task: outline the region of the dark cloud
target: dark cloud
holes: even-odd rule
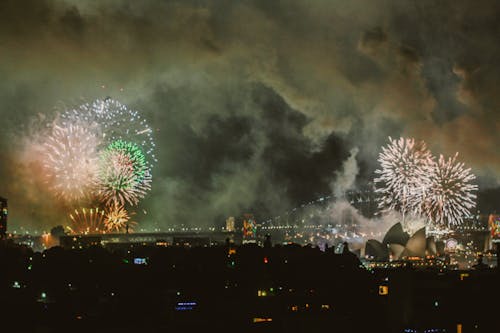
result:
[[[6,156],[1,166],[0,189],[12,202],[12,224],[36,224],[41,218],[47,226],[62,216],[63,208],[36,195],[44,191],[25,179],[27,173],[20,157],[23,139],[28,133],[34,117],[52,117],[58,109],[109,95],[142,111],[155,128],[159,162],[154,172],[153,192],[142,204],[149,214],[139,218],[162,225],[177,223],[211,223],[216,219],[250,210],[271,213],[293,206],[328,191],[353,148],[358,147],[354,159],[359,163],[358,186],[371,179],[379,149],[388,136],[408,135],[426,140],[436,153],[452,154],[460,150],[462,160],[478,174],[481,186],[498,187],[500,179],[500,155],[496,153],[500,137],[498,86],[500,75],[498,37],[500,33],[498,1],[319,1],[306,4],[301,1],[70,1],[56,0],[8,1],[0,2],[0,111],[3,125],[0,143]],[[50,210],[36,216],[24,211]]]

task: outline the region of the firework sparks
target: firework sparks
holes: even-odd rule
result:
[[[476,194],[474,192],[478,190],[478,186],[470,183],[475,177],[469,168],[465,168],[464,163],[457,162],[458,152],[454,157],[446,159],[441,155],[435,164],[430,178],[431,184],[426,199],[426,212],[431,221],[439,225],[457,225],[463,223],[463,218],[471,215],[471,209],[475,207]]]
[[[102,201],[109,205],[123,205],[126,203],[133,205],[137,204],[140,198],[144,197],[147,192],[151,187],[151,177],[143,154],[140,148],[135,144],[121,140],[117,140],[109,145],[107,149],[102,153],[100,161],[99,184],[99,194]]]
[[[54,124],[52,131],[43,147],[43,162],[48,184],[56,195],[68,201],[76,201],[88,196],[94,191],[95,182],[95,178],[97,174],[97,166],[98,158],[96,148],[99,144],[98,138],[82,123],[72,123],[63,127],[58,124]]]
[[[69,214],[69,217],[72,222],[73,227],[69,229],[76,233],[100,233],[104,232],[104,226],[105,212],[97,208],[83,208],[79,209],[75,209],[74,212]]]
[[[71,203],[84,201],[91,202],[99,201],[111,209],[109,223],[110,229],[119,230],[121,224],[118,212],[126,212],[124,205],[136,205],[147,193],[151,188],[153,166],[156,161],[154,150],[153,131],[139,113],[114,100],[108,98],[104,100],[97,100],[63,112],[58,119],[49,126],[50,132],[46,137],[42,150],[41,161],[44,168],[44,175],[51,190],[55,195]],[[70,214],[76,232],[88,232],[94,229],[93,210],[80,210]]]
[[[157,162],[154,152],[155,146],[152,134],[152,130],[144,118],[142,118],[138,111],[128,109],[126,106],[112,99],[108,98],[104,100],[97,100],[91,103],[86,103],[75,109],[66,111],[61,117],[71,123],[76,120],[84,120],[84,121],[98,124],[101,128],[101,135],[104,146],[114,141],[120,140],[124,140],[135,143],[140,147],[142,152],[147,156],[148,165],[150,174],[154,163]]]
[[[381,195],[379,203],[379,207],[389,210],[399,210],[403,215],[403,220],[406,213],[410,212],[415,213],[421,213],[425,195],[430,185],[430,181],[429,176],[433,169],[434,159],[430,152],[423,141],[417,142],[411,138],[402,138],[395,140],[389,137],[390,142],[387,147],[383,147],[378,159],[382,168],[374,172],[380,176],[374,180],[377,187],[376,192]]]
[[[476,192],[479,187],[471,183],[475,178],[470,168],[465,168],[464,163],[457,162],[458,152],[454,157],[446,159],[441,155],[436,163],[424,142],[416,144],[414,139],[405,139],[393,140],[389,137],[390,143],[387,147],[383,147],[379,159],[382,169],[375,172],[380,176],[374,180],[378,186],[376,190],[381,196],[379,207],[389,210],[400,210],[403,214],[403,225],[404,221],[404,214],[408,212],[417,216],[426,216],[428,220],[428,226],[432,228],[441,228],[461,224],[464,218],[471,216],[471,209],[475,207]]]
[[[130,216],[124,206],[114,204],[116,205],[111,206],[107,212],[104,223],[107,231],[112,232],[118,232],[126,230],[127,231],[133,227],[136,223],[130,220]]]
[[[96,233],[110,231],[120,231],[133,225],[125,206],[136,206],[151,188],[152,178],[152,169],[156,160],[154,153],[155,146],[152,129],[137,111],[131,110],[118,102],[110,99],[105,99],[92,102],[64,111],[49,119],[42,117],[34,122],[23,154],[34,172],[34,176],[40,175],[40,183],[65,206],[90,206],[97,205],[103,208],[80,208],[70,212],[68,219],[72,222],[66,227],[73,233]]]

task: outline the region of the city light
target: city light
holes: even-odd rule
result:
[[[271,318],[267,318],[255,317],[257,318],[253,318],[253,323],[272,322],[274,320]]]

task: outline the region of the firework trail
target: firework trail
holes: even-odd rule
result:
[[[54,122],[52,131],[43,145],[42,152],[43,165],[48,184],[53,192],[59,197],[67,201],[77,201],[90,195],[94,192],[94,188],[96,181],[98,157],[96,148],[99,144],[99,140],[84,123],[74,123],[63,126]]]
[[[403,221],[406,213],[421,213],[427,190],[430,186],[430,174],[432,173],[434,162],[434,158],[423,141],[417,142],[412,138],[402,138],[395,140],[389,137],[390,143],[385,147],[383,147],[378,159],[381,165],[381,169],[374,171],[379,177],[375,178],[376,190],[380,195],[379,207],[386,211],[397,210],[403,214]]]
[[[458,154],[457,152],[454,157],[446,159],[441,155],[438,160],[434,165],[430,178],[431,184],[426,197],[425,211],[432,222],[438,225],[457,225],[463,223],[463,218],[471,216],[471,209],[475,207],[476,194],[474,192],[478,190],[478,186],[471,183],[475,178],[470,168],[465,168],[464,163],[456,161]]]
[[[105,231],[105,226],[104,222],[105,218],[105,211],[98,208],[82,208],[80,209],[75,209],[74,212],[69,214],[73,227],[69,229],[74,233],[101,233]]]

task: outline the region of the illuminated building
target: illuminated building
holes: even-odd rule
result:
[[[416,233],[411,236],[406,245],[405,249],[401,255],[403,257],[425,257],[427,241],[426,238],[425,228],[420,228]]]
[[[409,236],[403,229],[401,223],[396,223],[389,229],[383,239],[383,244],[398,244],[403,246],[404,247],[408,241],[409,240]]]
[[[0,197],[0,238],[2,238],[5,236],[7,229],[8,207],[7,209],[7,199]]]
[[[234,232],[235,230],[235,218],[232,216],[231,216],[226,219],[226,231],[230,232]]]

